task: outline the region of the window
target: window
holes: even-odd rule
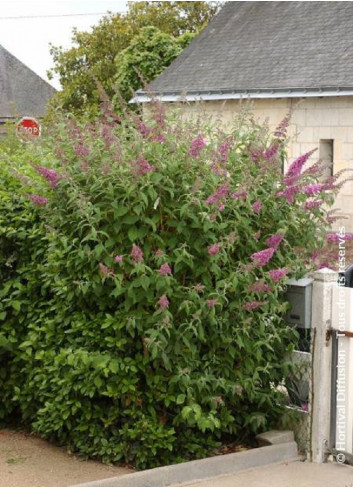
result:
[[[320,140],[319,149],[319,157],[324,167],[324,170],[321,179],[324,180],[329,177],[333,175],[333,167],[334,145],[334,140],[330,139],[325,140]]]

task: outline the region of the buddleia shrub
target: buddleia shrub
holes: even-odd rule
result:
[[[0,258],[1,268],[0,343],[2,418],[22,422],[43,437],[60,443],[81,454],[108,462],[127,462],[141,469],[211,455],[222,442],[251,440],[254,434],[275,426],[285,409],[279,385],[291,369],[288,358],[297,336],[283,319],[287,306],[282,296],[287,278],[302,276],[315,265],[311,255],[321,249],[332,215],[327,210],[339,185],[335,176],[319,182],[320,165],[307,166],[311,152],[298,157],[282,175],[289,117],[283,120],[273,134],[247,117],[236,119],[229,128],[176,112],[166,116],[163,106],[152,103],[144,119],[134,114],[115,115],[106,101],[101,119],[86,124],[64,116],[50,132],[46,128],[40,141],[23,141],[15,151],[1,151]]]

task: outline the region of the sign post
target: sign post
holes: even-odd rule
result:
[[[39,123],[35,118],[31,117],[26,117],[26,116],[21,118],[19,122],[17,124],[17,133],[20,135],[28,137],[39,137],[41,134],[41,127]]]

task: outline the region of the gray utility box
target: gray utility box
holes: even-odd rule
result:
[[[284,298],[290,303],[291,309],[287,312],[286,321],[288,324],[302,328],[311,328],[312,297],[313,279],[307,278],[303,278],[298,280],[291,279],[286,284],[288,288]]]

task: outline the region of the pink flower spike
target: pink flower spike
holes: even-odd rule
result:
[[[152,171],[154,169],[144,157],[140,156],[137,162],[135,162],[136,167],[135,170],[138,175],[144,175]]]
[[[155,257],[158,258],[162,257],[164,255],[164,251],[160,249],[158,249],[155,253]]]
[[[161,296],[158,301],[159,309],[163,310],[169,307],[169,301],[166,295],[165,294]]]
[[[244,199],[244,201],[247,197],[247,193],[245,192],[235,192],[231,194],[231,197],[234,199]]]
[[[41,207],[39,206],[44,206],[47,204],[48,200],[47,198],[32,194],[28,194],[28,197],[36,206]]]
[[[221,249],[220,245],[216,244],[212,244],[208,249],[208,254],[211,256],[213,256],[219,253],[220,249]]]
[[[206,199],[205,203],[208,204],[218,204],[222,205],[223,204],[225,199],[227,199],[229,192],[229,184],[224,184],[219,187],[218,187],[214,193]]]
[[[207,306],[210,308],[216,307],[214,306],[217,305],[217,299],[209,299],[211,300],[207,300]]]
[[[194,286],[194,289],[198,292],[202,292],[204,290],[205,286],[201,284],[198,284]]]
[[[273,255],[275,251],[275,248],[270,247],[270,248],[262,250],[251,255],[251,258],[256,265],[261,267],[265,265],[269,262]]]
[[[269,271],[268,273],[273,281],[276,282],[280,281],[281,279],[289,273],[289,269],[287,268],[283,268],[281,269],[274,269]]]
[[[320,208],[323,202],[324,201],[319,200],[317,201],[306,202],[304,206],[305,210],[311,210],[315,209]]]
[[[294,198],[299,191],[300,191],[300,187],[297,185],[291,185],[293,186],[289,186],[282,191],[277,192],[276,196],[279,197],[285,197],[288,203],[292,203],[294,202]]]
[[[121,255],[117,255],[114,257],[114,261],[118,263],[122,263],[123,261],[123,256]]]
[[[271,237],[266,240],[266,244],[270,247],[268,248],[274,248],[276,249],[282,241],[284,237],[284,234],[277,234],[270,236]]]
[[[198,157],[206,144],[206,140],[200,135],[197,136],[197,137],[192,140],[190,144],[189,155],[193,157]]]
[[[252,206],[253,211],[258,214],[259,213],[260,213],[262,207],[262,203],[261,201],[257,201],[253,203]]]
[[[160,268],[159,271],[158,271],[161,276],[171,275],[172,274],[172,270],[168,263],[164,263]]]
[[[272,144],[264,151],[263,151],[262,155],[265,159],[270,160],[275,156],[278,151],[279,147],[279,146],[278,142],[276,142]]]
[[[326,189],[326,186],[323,184],[311,184],[304,188],[304,192],[307,196],[311,196],[319,193]]]
[[[62,176],[58,174],[55,170],[51,169],[38,165],[33,165],[36,171],[46,179],[49,183],[52,188],[56,187],[58,182]]]
[[[228,159],[229,152],[231,147],[231,141],[227,140],[224,140],[219,146],[217,150],[217,153],[216,160],[220,161],[222,163],[226,163]]]
[[[286,173],[286,175],[283,181],[286,183],[292,184],[293,180],[291,177],[298,178],[299,178],[300,175],[303,167],[306,162],[316,150],[317,149],[314,149],[300,156],[293,161],[289,167]],[[287,178],[289,177],[290,179]]]
[[[241,307],[244,309],[250,311],[255,310],[264,305],[268,302],[266,301],[249,301],[251,302],[247,302]]]
[[[102,263],[99,263],[99,268],[103,276],[105,276],[111,274],[111,275],[115,273],[114,272],[111,268],[109,268]]]
[[[144,255],[140,247],[134,244],[133,243],[132,249],[130,255],[131,256],[134,263],[142,262],[143,261]]]
[[[277,127],[274,133],[274,135],[278,138],[283,138],[286,136],[287,128],[288,128],[291,117],[291,112],[287,114],[287,115],[280,123]]]
[[[256,293],[265,292],[270,292],[272,289],[272,287],[267,284],[262,280],[259,280],[250,285],[247,290],[249,291],[247,292],[258,292]]]

